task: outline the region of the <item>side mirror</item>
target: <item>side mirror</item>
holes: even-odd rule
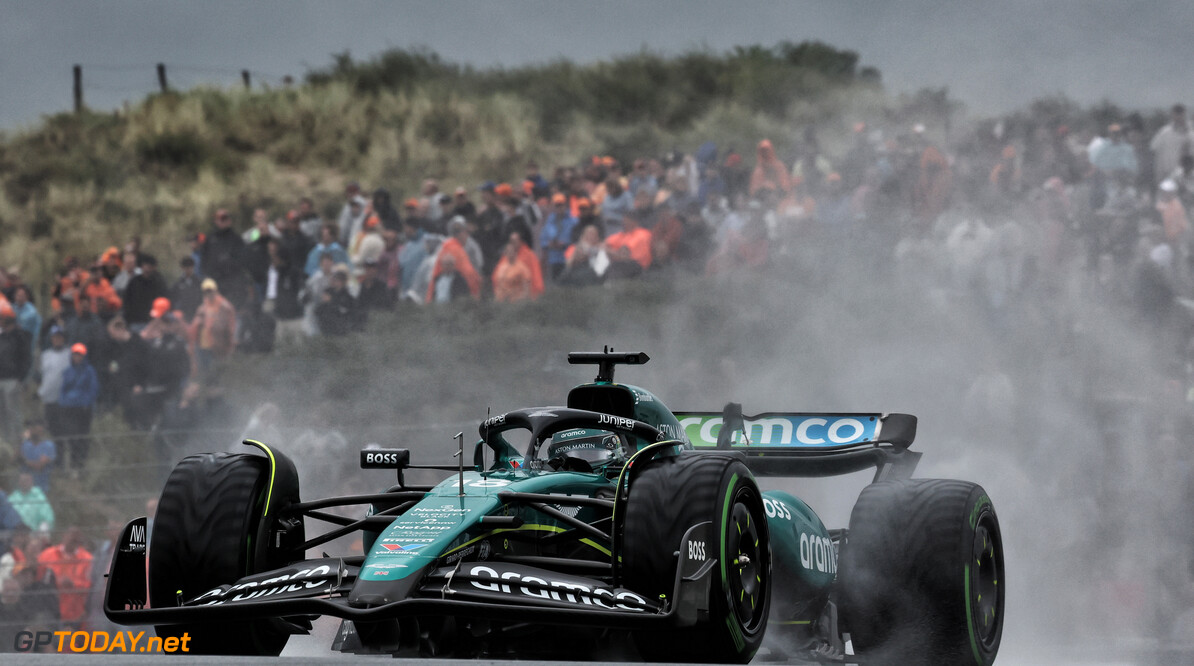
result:
[[[486,470],[485,465],[485,458],[484,454],[487,447],[483,439],[476,442],[474,449],[473,462],[474,470],[478,472],[482,472]]]

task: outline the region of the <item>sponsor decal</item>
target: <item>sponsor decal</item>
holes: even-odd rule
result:
[[[405,544],[383,543],[382,547],[391,552],[402,552],[411,553],[426,546],[426,544]]]
[[[590,430],[582,428],[557,433],[554,437],[560,441],[576,437],[587,436],[591,434]]]
[[[486,540],[484,540],[479,543],[478,559],[483,561],[488,559],[491,552],[491,544]]]
[[[831,574],[836,573],[836,561],[837,553],[831,539],[815,535],[811,536],[802,532],[800,536],[799,544],[801,565],[808,570]]]
[[[791,446],[824,447],[848,445],[874,440],[878,420],[877,415],[837,416],[793,416],[775,415],[752,420],[744,420],[745,439],[742,432],[735,432],[732,441],[734,446]],[[723,423],[722,416],[688,416],[679,421],[688,437],[696,446],[715,446]]]
[[[422,514],[440,514],[463,515],[471,512],[471,508],[463,508],[448,504],[437,507],[416,507],[410,510],[409,513]]]
[[[792,516],[787,506],[782,501],[764,498],[763,501],[765,512],[768,517],[784,519],[784,520],[792,521]]]
[[[397,465],[400,461],[400,457],[398,453],[394,452],[377,452],[365,451],[363,455],[367,464],[386,465]]]
[[[468,575],[474,578],[483,578],[492,580],[473,580],[469,583],[477,589],[499,593],[613,609],[643,612],[644,607],[625,605],[632,601],[645,606],[646,601],[634,592],[591,586],[577,582],[549,579],[537,576],[525,575],[515,571],[506,571],[501,573],[487,566],[478,565],[470,568]]]
[[[488,428],[498,426],[504,424],[506,420],[506,415],[502,414],[490,418],[483,422],[483,427]]]
[[[476,551],[476,545],[471,545],[464,549],[451,554],[444,559],[445,564],[452,564],[460,560]]]
[[[661,423],[656,426],[668,439],[687,441],[687,438],[681,428],[673,424]]]
[[[388,543],[398,543],[415,542],[415,538],[407,538],[410,537],[416,537],[424,535],[428,532],[443,532],[451,529],[456,525],[451,523],[444,523],[430,522],[430,524],[402,525],[392,536],[399,541],[391,541]]]
[[[633,430],[635,421],[631,419],[605,414],[600,414],[598,418],[598,423],[601,425],[609,425],[626,430]]]
[[[304,569],[291,574],[283,574],[258,581],[248,581],[230,586],[222,586],[206,592],[187,604],[202,606],[220,605],[229,602],[238,602],[278,595],[290,596],[294,593],[303,592],[332,585],[334,579],[330,567],[325,564],[309,569]]]
[[[537,411],[529,413],[527,416],[531,418],[556,418],[557,414],[553,412],[543,410],[545,411]]]
[[[121,552],[129,553],[134,552],[141,553],[145,552],[146,544],[146,524],[138,523],[131,527],[128,540],[121,548]]]
[[[414,537],[392,538],[388,537],[382,539],[382,543],[425,543],[423,544],[435,542],[436,538],[430,537]]]
[[[365,566],[366,568],[374,571],[381,570],[386,570],[400,568],[407,568],[409,565],[397,563],[376,563]]]
[[[688,558],[691,560],[698,561],[702,561],[706,560],[706,541],[687,541]]]

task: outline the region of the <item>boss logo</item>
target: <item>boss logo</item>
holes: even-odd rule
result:
[[[409,463],[410,455],[408,449],[369,449],[360,451],[360,468],[374,468],[393,469],[406,467]]]
[[[706,543],[703,541],[688,541],[687,543],[688,555],[688,559],[696,561],[704,561],[706,558]]]

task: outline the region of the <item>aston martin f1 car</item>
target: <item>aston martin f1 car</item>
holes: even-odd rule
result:
[[[598,365],[597,379],[571,389],[565,405],[522,409],[484,419],[468,467],[461,433],[457,465],[413,465],[407,448],[361,450],[361,467],[395,469],[398,483],[378,493],[303,501],[294,463],[272,445],[246,440],[255,452],[198,454],[181,460],[166,481],[150,535],[144,516],[126,525],[110,568],[104,604],[107,617],[117,624],[154,625],[160,637],[189,635],[192,653],[278,655],[291,635],[307,633],[317,615],[341,618],[333,650],[425,656],[584,658],[598,655],[657,661],[749,662],[763,646],[772,658],[832,663],[990,664],[998,651],[1004,616],[1003,552],[997,515],[986,491],[971,482],[910,478],[921,454],[910,450],[917,420],[909,414],[745,413],[734,403],[717,412],[672,412],[650,391],[613,381],[615,365],[647,363],[646,353],[570,353],[569,363]],[[828,529],[806,503],[786,492],[760,489],[756,476],[834,476],[873,468],[876,474],[853,508],[848,529]],[[310,557],[322,546],[348,535],[360,536],[364,552]],[[432,487],[407,484],[403,472],[428,468],[446,471],[446,479]],[[313,520],[331,526],[315,537],[306,534]],[[360,505],[355,517],[328,509]]]

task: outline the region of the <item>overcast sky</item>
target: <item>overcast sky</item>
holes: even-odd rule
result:
[[[1179,100],[1194,104],[1193,3],[1189,0],[937,0],[785,2],[715,2],[704,0],[488,1],[302,0],[148,2],[141,0],[69,1],[55,0],[0,1],[0,128],[11,129],[33,125],[42,115],[71,109],[71,65],[83,65],[85,101],[93,108],[108,109],[156,89],[155,62],[166,62],[171,85],[181,88],[204,82],[238,86],[240,69],[251,69],[257,81],[277,83],[284,74],[300,78],[307,70],[329,65],[332,54],[347,50],[360,60],[393,47],[427,46],[448,60],[479,66],[515,65],[561,58],[587,62],[647,48],[669,54],[706,46],[720,52],[736,45],[817,39],[859,52],[863,64],[878,67],[890,92],[945,86],[974,112],[1005,111],[1041,95],[1063,93],[1085,104],[1106,98],[1130,107],[1161,107]]]

